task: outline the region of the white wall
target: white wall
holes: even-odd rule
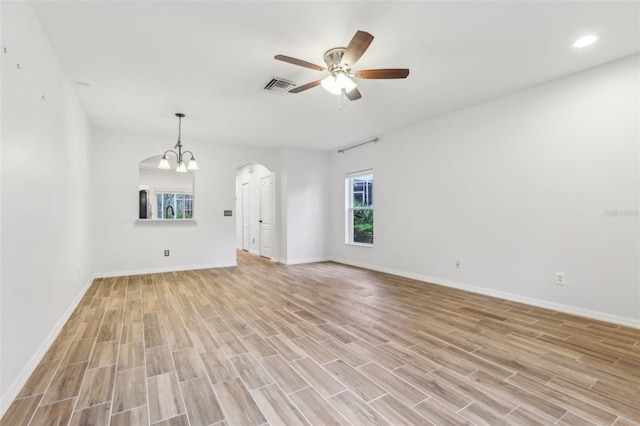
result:
[[[95,132],[93,171],[93,191],[95,202],[93,214],[96,225],[95,252],[95,271],[99,276],[119,275],[149,271],[172,270],[206,267],[228,266],[236,264],[235,220],[236,192],[236,168],[255,160],[277,171],[279,160],[275,151],[186,138],[182,143],[197,156],[200,169],[195,172],[194,191],[194,214],[196,221],[166,221],[160,222],[138,221],[138,165],[139,161],[162,152],[173,145],[172,135],[161,136],[145,135],[102,130]],[[112,160],[114,153],[127,151],[127,155],[118,157],[117,173]],[[233,210],[234,217],[223,217],[224,210]],[[163,257],[164,249],[170,249],[170,257]],[[188,127],[188,120],[183,122],[183,128]]]
[[[93,271],[90,258],[91,230],[89,165],[91,130],[72,86],[63,73],[61,67],[28,2],[1,2],[2,46],[7,48],[7,53],[2,53],[2,104],[1,191],[2,197],[1,246],[1,349],[0,384],[3,412],[56,334],[90,280]]]
[[[286,253],[284,264],[303,263],[326,260],[328,251],[329,207],[329,153],[325,151],[293,148],[282,149],[283,167],[283,173],[281,181],[282,195],[281,202],[285,226],[283,238],[285,242],[280,248]]]
[[[381,137],[381,142],[331,156],[331,255],[337,260],[506,297],[640,326],[639,227],[639,82],[638,55],[539,86]],[[373,167],[375,183],[375,248],[367,248],[344,245],[344,174]],[[632,210],[631,216],[607,217],[607,210]],[[557,271],[566,273],[566,286],[557,286],[554,279]],[[461,260],[461,268],[455,269],[454,260]]]

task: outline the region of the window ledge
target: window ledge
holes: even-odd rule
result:
[[[136,219],[136,223],[189,223],[196,223],[197,221],[196,219],[192,218],[190,219]]]
[[[364,247],[373,248],[374,246],[373,244],[359,243],[355,243],[345,242],[345,245],[353,246]]]

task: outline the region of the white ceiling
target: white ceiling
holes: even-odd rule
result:
[[[176,137],[177,129],[176,111],[188,114],[183,121],[183,141],[192,139],[270,147],[287,146],[329,149],[352,144],[496,97],[636,53],[640,50],[640,3],[636,1],[474,1],[384,2],[200,1],[45,1],[31,2],[70,80],[91,85],[75,87],[93,126]],[[322,73],[274,60],[273,55],[284,54],[324,66],[323,53],[329,48],[347,45],[357,29],[369,32],[376,38],[353,70],[376,68],[411,68],[407,80],[357,80],[363,97],[338,109],[338,98],[319,87],[297,94],[279,95],[262,90],[272,76],[293,80],[298,86],[323,77]],[[579,51],[571,45],[579,36],[589,33],[599,35],[599,42]]]

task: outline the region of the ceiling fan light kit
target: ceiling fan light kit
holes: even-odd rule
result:
[[[342,59],[347,48],[334,48],[325,52],[324,59],[329,71],[330,75],[322,80],[321,84],[325,90],[335,95],[343,95],[343,89],[345,93],[350,92],[358,86],[350,79],[348,73],[350,70],[347,64],[342,64]]]
[[[291,89],[288,93],[298,93],[320,85],[326,90],[335,95],[345,95],[349,100],[353,101],[361,98],[362,96],[357,88],[357,84],[353,81],[354,78],[367,79],[392,79],[407,78],[410,69],[384,69],[362,70],[351,73],[351,67],[360,59],[375,37],[365,31],[357,31],[347,47],[340,47],[327,50],[324,55],[325,67],[295,58],[283,55],[276,55],[274,59],[322,72],[330,73],[326,78],[308,83]]]
[[[335,95],[341,95],[343,90],[347,93],[349,93],[358,86],[343,72],[338,72],[327,77],[321,81],[322,87],[329,92]]]

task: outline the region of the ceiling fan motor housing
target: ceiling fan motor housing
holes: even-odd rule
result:
[[[333,48],[326,51],[324,55],[324,60],[327,65],[328,71],[332,72],[338,69],[348,69],[348,64],[341,65],[342,58],[347,48],[341,47],[337,48]]]

